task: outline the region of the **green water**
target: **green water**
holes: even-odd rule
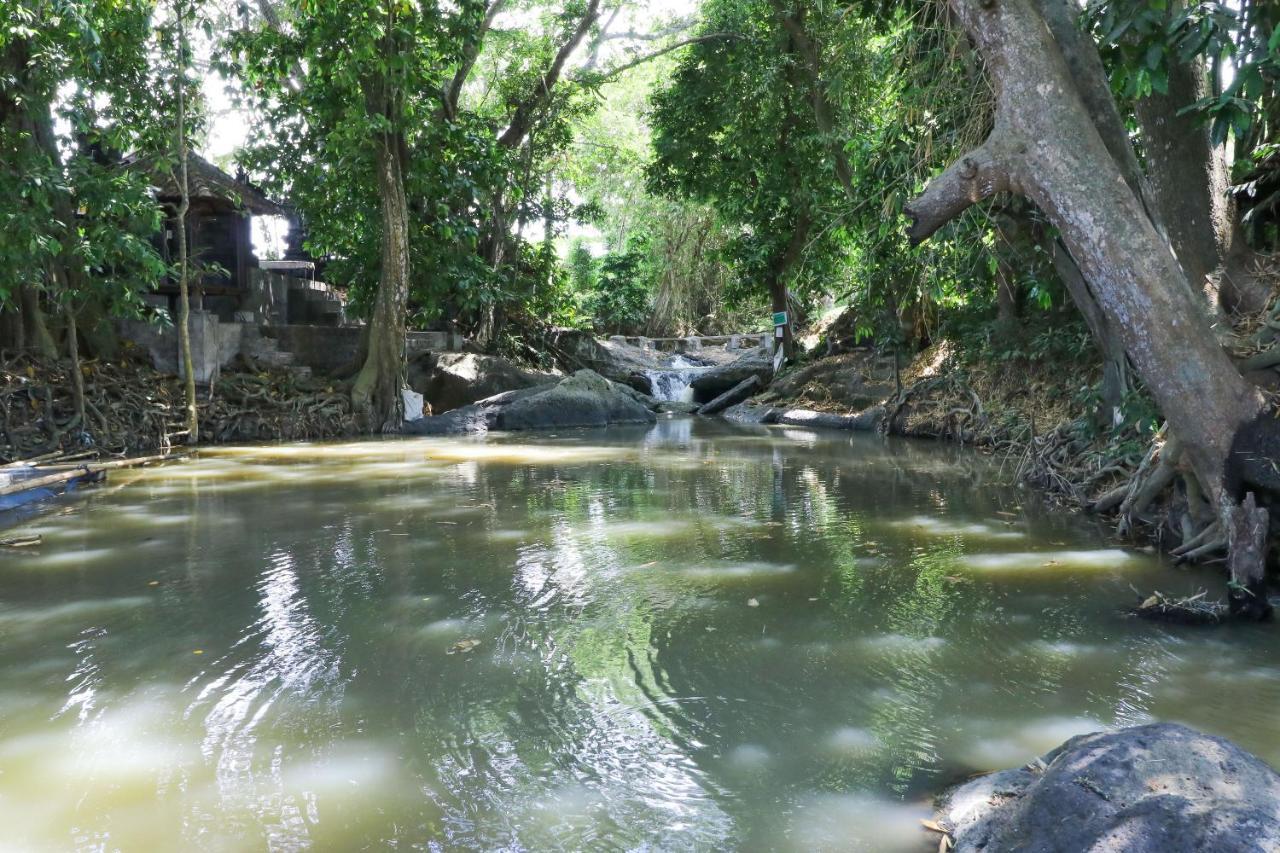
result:
[[[192,461],[127,475],[20,529],[44,535],[38,552],[0,555],[0,850],[700,849],[897,851],[930,849],[918,825],[933,791],[974,771],[1018,764],[1080,731],[1170,718],[1232,737],[1274,763],[1280,760],[1280,685],[1275,628],[1172,629],[1123,618],[1130,586],[1184,593],[1221,582],[1118,547],[1086,519],[1038,507],[1034,494],[1009,487],[998,462],[950,447],[675,419],[653,429],[213,450]]]

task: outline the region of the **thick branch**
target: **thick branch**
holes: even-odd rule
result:
[[[478,29],[472,36],[464,51],[460,64],[444,93],[443,104],[446,117],[451,120],[456,118],[458,104],[462,90],[472,70],[482,48],[485,37],[497,16],[507,4],[508,0],[491,0]]]
[[[597,80],[607,80],[617,76],[626,71],[683,47],[694,44],[703,43],[724,39],[745,39],[742,34],[731,32],[718,32],[682,40],[603,72],[597,76]]]
[[[499,143],[505,147],[517,148],[532,128],[535,114],[548,100],[562,73],[564,65],[599,17],[601,0],[590,0],[585,13],[570,37],[557,52],[550,66],[529,94],[517,107],[509,126],[499,138]]]
[[[921,243],[972,205],[1010,188],[1008,165],[1001,152],[1002,148],[992,136],[982,145],[952,164],[942,173],[930,181],[921,195],[906,205],[904,211],[911,221],[907,234],[913,246]]]
[[[789,12],[782,0],[771,0],[777,18],[791,38],[792,43],[802,59],[813,103],[816,125],[826,140],[838,179],[850,200],[857,202],[852,169],[839,140],[835,138],[835,125],[834,112],[821,76],[821,53],[809,36],[801,20]]]

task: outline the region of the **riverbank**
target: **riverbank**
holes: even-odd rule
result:
[[[0,364],[0,465],[53,454],[96,451],[105,456],[131,456],[161,452],[186,443],[182,384],[177,377],[154,370],[145,354],[133,352],[114,362],[86,361],[82,363],[85,393],[85,420],[77,416],[68,364],[23,355]],[[202,444],[338,438],[357,434],[358,426],[345,391],[330,381],[303,377],[287,370],[244,370],[224,372],[212,386],[197,395]]]
[[[946,340],[895,366],[893,358],[867,348],[818,359],[783,372],[766,391],[729,416],[743,419],[834,426],[964,444],[997,458],[1011,479],[1041,490],[1050,500],[1100,516],[1112,524],[1119,539],[1127,544],[1159,547],[1181,561],[1214,561],[1221,558],[1225,541],[1214,534],[1213,520],[1199,496],[1177,482],[1175,459],[1164,452],[1167,442],[1157,412],[1138,393],[1128,396],[1122,411],[1102,412],[1094,392],[1101,370],[1087,351],[1075,358],[1053,359],[1019,358],[996,362],[967,355]]]

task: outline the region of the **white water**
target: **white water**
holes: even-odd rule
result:
[[[696,363],[678,354],[672,358],[669,368],[646,371],[652,387],[652,395],[655,399],[667,401],[693,402],[693,393],[690,384],[699,374],[710,368]]]

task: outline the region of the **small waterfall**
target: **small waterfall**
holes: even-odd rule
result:
[[[655,399],[667,401],[692,402],[693,394],[690,384],[697,375],[709,369],[708,367],[689,360],[681,355],[675,355],[668,368],[645,371],[652,387],[652,395]]]

